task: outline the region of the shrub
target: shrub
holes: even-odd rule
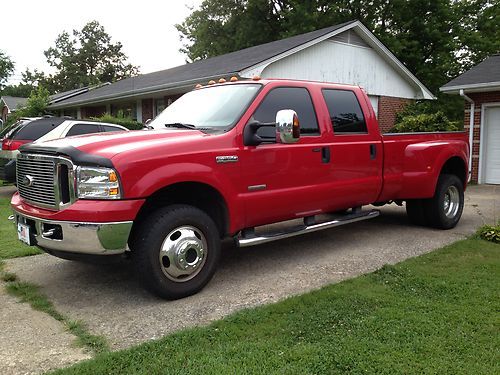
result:
[[[396,125],[389,131],[394,133],[413,132],[425,132],[448,131],[458,131],[459,127],[457,123],[451,121],[445,116],[443,112],[439,111],[431,114],[424,113],[418,114],[405,114],[410,112],[399,114],[396,119]]]
[[[485,225],[480,228],[479,227],[478,234],[482,239],[496,243],[500,243],[500,222],[496,224],[498,225]]]
[[[126,117],[119,113],[116,117],[109,114],[105,114],[99,117],[94,117],[90,119],[101,122],[105,122],[120,125],[125,127],[130,130],[139,130],[143,128],[143,124],[129,117]]]

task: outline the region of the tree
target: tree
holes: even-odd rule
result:
[[[24,81],[29,84],[43,85],[51,92],[59,92],[106,82],[113,82],[120,79],[136,75],[139,68],[126,62],[127,57],[122,51],[122,44],[118,42],[114,43],[103,27],[96,21],[91,21],[80,30],[73,30],[71,35],[65,31],[58,36],[54,45],[44,52],[50,66],[54,67],[57,71],[52,75],[47,75],[36,70],[32,71],[27,70],[23,75]]]
[[[10,58],[10,57],[5,54],[4,52],[0,51],[0,89],[2,89],[6,83],[8,79],[12,74],[14,71],[14,64]]]

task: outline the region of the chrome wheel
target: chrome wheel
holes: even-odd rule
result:
[[[452,219],[457,215],[460,205],[460,195],[457,187],[453,185],[450,185],[445,193],[444,198],[443,207],[446,217]]]
[[[162,271],[167,278],[175,282],[185,282],[190,280],[196,276],[204,266],[207,256],[207,252],[208,246],[205,237],[201,231],[194,227],[190,226],[183,226],[174,229],[167,235],[161,247],[159,254],[159,259]]]

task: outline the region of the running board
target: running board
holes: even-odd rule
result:
[[[296,226],[288,229],[285,231],[271,233],[267,233],[260,235],[251,234],[246,236],[240,234],[235,238],[237,246],[242,247],[247,247],[262,244],[269,242],[304,234],[335,227],[360,221],[374,218],[380,215],[380,210],[372,210],[370,211],[351,213],[337,219],[320,223],[307,225],[308,219],[310,218],[305,218],[305,224]]]

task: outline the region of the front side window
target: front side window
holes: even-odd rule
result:
[[[363,134],[367,134],[367,128],[362,110],[354,92],[346,90],[322,89],[323,96],[327,105],[331,121],[335,134],[350,134],[354,133]]]
[[[203,88],[195,90],[185,94],[170,105],[149,124],[155,129],[165,129],[165,124],[174,124],[178,123],[187,124],[203,129],[225,130],[235,125],[246,110],[260,89],[262,84],[230,84]]]
[[[98,133],[99,131],[99,126],[96,124],[76,124],[69,130],[66,136],[70,136],[81,135],[85,134]]]
[[[297,113],[300,123],[301,135],[319,135],[319,129],[315,111],[309,92],[306,88],[298,87],[279,87],[270,91],[254,113],[250,121],[257,121],[266,123],[275,122],[277,111],[285,109],[292,109]],[[265,138],[271,138],[275,136],[276,129],[269,127],[261,127],[258,131],[258,135]]]

